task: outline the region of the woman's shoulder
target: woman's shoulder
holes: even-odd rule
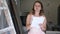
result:
[[[41,16],[46,19],[46,16],[44,15]]]
[[[32,16],[32,14],[28,14],[27,16]]]
[[[31,18],[32,14],[28,14],[27,17]]]

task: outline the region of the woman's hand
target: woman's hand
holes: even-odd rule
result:
[[[46,31],[46,29],[44,25],[45,24],[39,24],[42,31]]]

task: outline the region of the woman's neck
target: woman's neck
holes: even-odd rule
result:
[[[35,13],[35,16],[39,16],[39,12],[37,10]]]

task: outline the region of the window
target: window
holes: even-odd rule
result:
[[[13,23],[9,10],[7,5],[6,0],[0,0],[0,34],[16,34],[16,33]]]

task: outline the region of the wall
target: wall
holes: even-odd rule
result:
[[[57,16],[58,11],[59,10],[57,10],[60,3],[60,0],[38,0],[41,1],[43,3],[45,14],[47,18],[48,23],[49,22],[52,21],[55,25],[57,23],[57,19],[58,15]],[[35,1],[37,0],[21,0],[21,4],[20,7],[21,5],[20,17],[23,13],[24,12],[30,12],[32,8],[32,6],[34,2]]]

